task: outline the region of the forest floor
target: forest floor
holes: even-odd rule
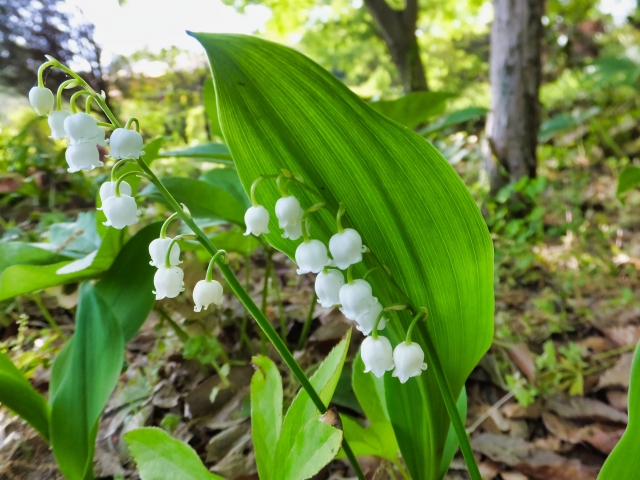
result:
[[[469,401],[467,424],[484,479],[594,480],[601,465],[622,434],[628,420],[626,403],[632,352],[640,336],[640,299],[638,295],[640,260],[640,224],[637,213],[640,197],[634,192],[623,206],[615,195],[618,171],[598,155],[571,150],[561,159],[549,154],[540,167],[541,178],[520,189],[520,199],[528,206],[519,214],[507,214],[508,199],[484,208],[496,248],[496,303],[494,344],[471,375],[466,385]],[[248,388],[252,373],[250,357],[261,350],[260,334],[240,303],[227,294],[224,308],[196,314],[187,296],[160,301],[137,336],[127,346],[126,365],[116,392],[112,396],[100,424],[95,467],[97,478],[138,478],[121,435],[140,426],[160,426],[194,447],[210,470],[231,479],[258,479],[251,444]],[[336,310],[314,307],[309,337],[299,342],[313,297],[313,278],[296,276],[293,262],[277,252],[267,297],[267,316],[278,329],[285,328],[288,344],[305,370],[310,373],[353,325]],[[77,291],[56,288],[36,297],[27,296],[2,306],[15,321],[0,329],[0,342],[13,352],[23,366],[32,361],[31,380],[42,393],[47,391],[51,362],[62,344],[59,338],[41,336],[48,324],[43,312],[49,312],[67,335],[73,332],[71,309],[77,301]],[[47,445],[29,428],[6,410],[0,410],[0,479],[61,479]],[[261,305],[264,286],[265,252],[260,248],[245,265],[243,257],[233,255],[231,265],[242,277],[250,266],[247,282],[253,299]],[[343,412],[358,415],[361,410],[350,386],[350,368],[347,364],[333,402]],[[373,457],[360,459],[369,479],[395,478],[392,467]],[[225,386],[206,358],[218,356],[220,346],[229,358],[231,386]],[[347,464],[337,459],[313,478],[325,480],[354,477]],[[187,256],[183,265],[186,285],[194,284],[203,267],[199,259]],[[463,162],[455,166],[470,186],[477,180],[477,164]],[[468,479],[461,456],[455,457],[447,479]],[[287,404],[298,389],[285,367],[281,366]],[[36,337],[45,339],[37,359],[28,356]],[[363,337],[355,330],[349,356],[352,360]],[[241,340],[244,324],[249,341]],[[273,349],[267,353],[278,362]]]

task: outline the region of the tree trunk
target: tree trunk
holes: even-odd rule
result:
[[[394,10],[383,0],[365,0],[365,4],[373,17],[381,32],[382,37],[386,44],[393,62],[398,70],[405,93],[428,90],[427,82],[423,65],[421,60],[418,42],[415,33],[418,14],[418,0],[407,0],[404,10]]]
[[[493,0],[494,8],[494,18],[491,34],[490,80],[491,84],[491,105],[486,126],[486,133],[490,150],[485,157],[486,168],[490,179],[492,194],[511,181],[516,182],[525,177],[535,178],[536,174],[537,160],[536,155],[537,139],[540,122],[540,104],[538,94],[541,81],[541,43],[543,32],[541,20],[544,9],[544,0]]]

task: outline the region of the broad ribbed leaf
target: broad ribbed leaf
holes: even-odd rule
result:
[[[469,374],[490,345],[493,332],[493,252],[490,237],[480,213],[462,181],[448,163],[427,141],[408,129],[375,112],[333,76],[296,51],[253,37],[234,35],[194,34],[207,51],[213,74],[221,126],[246,192],[260,174],[277,174],[284,168],[302,175],[309,186],[321,193],[328,208],[335,212],[340,201],[347,205],[346,223],[357,229],[372,252],[354,269],[358,278],[377,263],[373,256],[388,268],[399,289],[380,271],[370,276],[375,294],[384,306],[409,300],[415,308],[425,305],[430,313],[427,327],[420,323],[412,340],[423,345],[427,329],[435,344],[455,399]],[[387,373],[385,380],[387,407],[402,454],[414,479],[436,479],[450,422],[431,367],[421,376],[402,385]],[[336,230],[334,217],[324,209],[311,215],[312,236],[326,242]],[[391,315],[389,326],[383,332],[395,345],[402,340],[410,320],[407,312]],[[292,258],[297,244],[282,238],[273,214],[267,240]],[[279,195],[273,180],[259,185],[256,198],[272,212]],[[306,208],[319,200],[294,185],[290,189]]]
[[[625,168],[619,175],[618,184],[616,194],[619,196],[633,189],[637,188],[640,184],[640,167],[630,165]]]
[[[89,283],[84,283],[80,289],[80,299],[76,315],[76,328],[70,346],[62,351],[54,365],[52,375],[50,438],[54,453],[60,469],[68,480],[81,480],[90,475],[93,464],[93,453],[99,418],[108,398],[117,382],[124,358],[124,344],[120,327],[109,308]]]
[[[630,480],[638,478],[640,470],[640,455],[637,454],[640,450],[640,348],[637,347],[633,358],[630,383],[628,395],[628,406],[629,420],[625,431],[622,437],[605,462],[598,476],[598,480]]]
[[[448,99],[455,97],[453,93],[445,92],[424,91],[422,92],[413,92],[394,100],[385,100],[368,103],[373,109],[395,121],[409,128],[414,128],[427,120],[443,113]]]
[[[22,373],[12,362],[8,356],[0,351],[0,405],[8,408],[12,410],[39,432],[45,440],[48,440],[49,434],[49,407],[44,397],[34,389],[30,382],[24,377]]]
[[[124,438],[138,467],[141,480],[165,480],[169,479],[192,480],[224,480],[223,478],[208,471],[194,450],[188,445],[172,437],[166,432],[158,428],[142,428],[126,433]]]

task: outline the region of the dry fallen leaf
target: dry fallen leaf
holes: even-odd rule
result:
[[[578,397],[571,397],[564,395],[556,395],[547,401],[546,408],[564,418],[577,420],[596,421],[605,421],[626,424],[628,421],[628,416],[624,413],[600,401],[588,398]]]
[[[630,381],[630,375],[633,356],[633,353],[627,353],[622,355],[616,364],[611,368],[605,371],[600,377],[597,388],[598,389],[609,387],[620,387],[626,389],[628,389]]]

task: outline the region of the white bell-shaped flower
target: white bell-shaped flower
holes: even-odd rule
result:
[[[317,276],[315,283],[315,290],[318,300],[322,307],[327,308],[340,303],[339,292],[341,288],[345,283],[344,275],[339,270],[333,269],[322,270]]]
[[[158,268],[166,265],[166,255],[173,238],[157,238],[152,241],[149,246],[149,251],[151,258],[150,264]],[[170,264],[173,266],[180,264],[180,248],[177,242],[171,247]]]
[[[365,367],[364,373],[372,372],[376,377],[381,378],[385,372],[394,368],[394,363],[392,346],[387,338],[379,335],[378,338],[368,337],[364,340],[361,346],[361,357]]]
[[[209,281],[205,280],[201,280],[195,285],[193,292],[193,299],[195,304],[194,311],[199,312],[204,308],[205,311],[210,304],[222,305],[223,288],[219,281],[213,280]]]
[[[52,112],[54,104],[54,97],[53,93],[50,89],[43,87],[33,87],[29,92],[29,100],[36,113],[41,116],[50,114]]]
[[[365,336],[370,334],[379,315],[383,309],[382,305],[379,303],[375,303],[370,306],[368,311],[358,315],[355,320],[357,324],[356,328],[361,331]],[[382,330],[385,328],[387,320],[383,315],[378,325],[377,330]]]
[[[377,298],[372,296],[372,287],[366,280],[358,279],[350,284],[348,283],[341,287],[339,294],[340,304],[342,305],[341,312],[350,320],[356,320],[358,316],[369,311],[374,304],[378,303]]]
[[[294,241],[298,239],[302,236],[302,223],[301,221],[293,225],[288,225],[284,227],[284,231],[281,237]]]
[[[279,227],[284,229],[286,227],[295,225],[301,221],[304,213],[297,198],[293,196],[281,197],[276,203],[275,208],[276,217],[277,217],[279,223]]]
[[[105,199],[115,196],[115,190],[116,182],[108,181],[102,184],[100,188],[99,193],[102,204],[107,200]],[[121,181],[119,189],[121,195],[131,196],[132,192],[131,185],[125,181]]]
[[[108,221],[102,223],[106,226],[111,226],[117,229],[121,229],[127,226],[133,225],[137,223],[140,212],[139,212],[134,198],[130,196],[122,195],[120,197],[115,196],[107,198],[103,204],[102,209]]]
[[[67,137],[70,139],[71,145],[88,142],[97,144],[104,140],[104,130],[100,129],[97,124],[97,120],[89,114],[83,112],[79,112],[68,116],[64,121],[64,127]]]
[[[100,153],[95,143],[81,143],[79,144],[71,144],[67,149],[65,153],[65,158],[69,166],[68,171],[70,174],[82,170],[89,171],[104,164],[100,159]]]
[[[66,133],[64,127],[64,122],[67,117],[71,115],[70,111],[62,110],[57,110],[50,113],[48,117],[48,123],[51,130],[51,134],[50,138],[57,140],[59,139],[66,138]]]
[[[103,128],[98,128],[94,137],[90,139],[88,143],[94,143],[96,144],[104,147],[108,144],[108,140],[106,140],[106,132]]]
[[[268,227],[269,219],[269,214],[265,207],[261,205],[253,206],[245,212],[244,220],[247,227],[244,236],[252,234],[258,236],[264,233],[269,233]]]
[[[110,155],[112,158],[119,159],[127,158],[138,159],[142,153],[143,142],[143,138],[137,131],[123,128],[117,128],[112,132],[110,139]]]
[[[396,346],[393,352],[393,357],[395,365],[393,376],[398,378],[401,383],[405,383],[410,377],[419,376],[423,371],[427,369],[427,365],[424,361],[424,353],[421,347],[417,344],[413,342],[409,344],[405,341]]]
[[[299,245],[296,250],[295,255],[296,262],[298,266],[297,273],[300,275],[305,274],[310,272],[315,273],[321,272],[326,265],[330,264],[326,247],[321,241],[315,239],[308,242],[304,242]]]
[[[176,298],[184,289],[184,284],[183,280],[184,276],[184,272],[179,267],[175,266],[169,267],[163,266],[158,269],[154,277],[154,281],[155,291],[152,292],[156,295],[156,301],[165,298]]]
[[[332,236],[329,242],[329,249],[334,261],[334,265],[341,269],[345,269],[352,265],[362,261],[362,255],[365,251],[360,234],[355,230],[350,228],[346,228],[341,232],[337,233]]]

